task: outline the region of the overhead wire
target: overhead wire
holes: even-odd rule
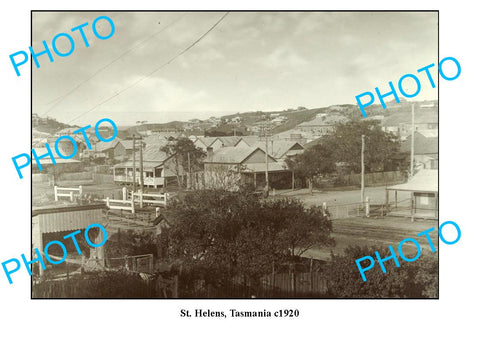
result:
[[[69,124],[74,121],[86,114],[92,111],[114,98],[137,85],[139,83],[147,79],[160,70],[171,63],[178,58],[184,54],[192,48],[202,40],[222,22],[229,12],[225,12],[223,16],[212,25],[208,30],[192,43],[180,52],[175,55],[166,62],[162,64],[149,73],[141,77],[126,87],[119,91],[97,104],[89,110],[82,113],[76,116],[71,120],[67,123]]]
[[[142,40],[127,50],[122,53],[117,57],[102,67],[98,69],[89,77],[82,81],[66,93],[49,102],[48,104],[55,103],[48,110],[44,112],[45,115],[52,111],[55,107],[59,105],[62,101],[79,88],[84,84],[91,80],[101,72],[122,58],[135,50],[145,44],[145,43],[175,24],[183,18],[187,14],[185,13],[179,17],[168,24],[164,27]]]

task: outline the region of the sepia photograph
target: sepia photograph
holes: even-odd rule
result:
[[[439,11],[31,11],[31,52],[10,56],[17,76],[22,77],[31,63],[31,149],[12,158],[19,178],[31,177],[31,299],[172,299],[439,299],[439,104],[438,97],[439,79],[455,79],[450,67],[458,62],[453,58],[439,59]],[[9,280],[18,280],[12,270]]]

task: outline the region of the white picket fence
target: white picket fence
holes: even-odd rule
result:
[[[105,201],[107,206],[109,209],[122,210],[127,210],[131,212],[133,215],[135,212],[135,206],[134,201],[133,199],[129,201],[127,200],[119,200],[111,199],[108,197],[103,201]]]
[[[59,197],[69,197],[71,202],[72,201],[74,200],[74,195],[78,196],[79,198],[82,194],[82,185],[77,188],[67,188],[55,186],[54,187],[55,202],[56,200],[57,202]]]
[[[144,203],[150,204],[156,206],[161,206],[166,207],[167,205],[167,201],[168,193],[162,194],[153,194],[138,192],[137,193],[133,192],[132,191],[130,195],[133,197],[135,203],[138,203],[142,209]]]
[[[118,200],[107,198],[103,200],[106,204],[109,209],[126,210],[130,211],[135,214],[135,204],[138,204],[142,209],[144,204],[149,204],[155,206],[159,206],[166,207],[169,195],[168,193],[162,194],[154,194],[138,192],[127,192],[125,186],[122,190],[122,200]]]

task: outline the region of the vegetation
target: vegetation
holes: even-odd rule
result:
[[[356,259],[369,255],[375,258],[375,251],[379,251],[383,259],[390,254],[388,248],[349,246],[345,251],[344,255],[338,256],[332,255],[331,261],[327,263],[324,269],[324,274],[327,280],[328,292],[331,297],[346,298],[438,298],[438,259],[437,255],[422,254],[418,260],[408,263],[399,259],[401,266],[397,267],[392,259],[384,263],[387,273],[383,273],[376,261],[374,268],[365,272],[367,281],[363,281],[355,262]]]
[[[396,165],[392,160],[394,155],[399,153],[400,143],[397,137],[393,134],[382,131],[380,124],[376,121],[351,121],[346,123],[338,124],[334,132],[321,138],[318,142],[301,154],[287,161],[289,168],[294,170],[299,176],[309,179],[311,183],[314,176],[330,174],[337,171],[337,166],[341,164],[347,173],[361,173],[361,155],[362,135],[365,135],[365,172],[397,170]]]
[[[172,205],[169,220],[171,227],[163,236],[169,239],[169,256],[173,259],[181,259],[186,270],[196,272],[196,276],[216,285],[229,284],[236,277],[245,277],[252,281],[259,280],[262,275],[270,272],[273,263],[284,263],[292,260],[314,246],[333,246],[335,241],[330,236],[332,224],[318,207],[305,208],[303,203],[297,200],[288,199],[274,200],[261,200],[255,196],[216,190],[202,190],[188,193],[182,201],[178,201]]]
[[[202,159],[206,156],[204,151],[201,149],[196,147],[190,139],[182,137],[176,138],[171,137],[168,144],[161,148],[161,150],[172,156],[173,168],[168,169],[174,173],[177,178],[177,182],[180,187],[185,186],[183,173],[188,172],[188,173],[198,171],[202,168]]]
[[[117,257],[139,255],[150,254],[157,255],[157,248],[155,235],[151,232],[128,230],[120,231],[113,237],[111,237],[105,246],[108,257]]]

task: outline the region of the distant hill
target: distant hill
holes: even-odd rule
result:
[[[304,107],[299,107],[296,109],[288,109],[280,111],[262,111],[240,112],[219,117],[217,122],[218,126],[214,127],[214,121],[209,119],[203,120],[193,119],[187,122],[178,121],[174,121],[166,123],[149,123],[131,126],[124,129],[119,129],[119,138],[131,137],[134,132],[138,135],[139,132],[149,130],[153,132],[160,131],[184,131],[190,135],[202,135],[206,133],[210,135],[221,135],[228,134],[233,135],[233,128],[239,134],[248,134],[246,128],[259,127],[264,120],[266,115],[270,116],[271,120],[277,117],[282,117],[283,121],[274,124],[271,133],[276,134],[293,129],[300,124],[314,119],[317,114],[321,113],[341,115],[351,120],[363,119],[360,109],[357,105],[349,104],[341,104],[325,107],[308,109]],[[394,101],[386,102],[387,109],[383,109],[381,105],[377,104],[370,106],[366,108],[367,117],[377,115],[387,117],[391,115],[411,115],[411,105],[414,104],[418,107],[429,107],[425,110],[430,110],[438,112],[438,100],[420,101],[407,101],[401,97],[401,104]],[[57,131],[70,125],[68,125],[52,120],[52,126],[43,126],[36,129],[43,132]]]
[[[55,119],[46,117],[48,118],[39,118],[33,125],[33,129],[34,127],[37,131],[44,132],[50,134],[54,134],[58,131],[63,130],[61,129],[72,127],[77,127],[75,126],[71,126],[71,125],[59,122]]]

